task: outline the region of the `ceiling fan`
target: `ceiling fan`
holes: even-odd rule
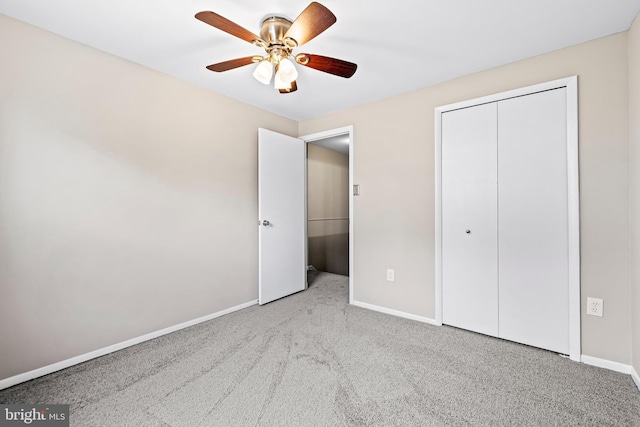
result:
[[[293,63],[289,58],[293,59],[297,64],[345,78],[351,77],[357,69],[357,65],[347,61],[319,55],[304,53],[293,54],[293,50],[316,37],[336,22],[336,16],[324,6],[316,2],[312,2],[293,22],[283,17],[277,16],[270,16],[263,20],[259,37],[235,23],[211,11],[203,11],[196,14],[196,18],[212,26],[266,50],[266,56],[257,55],[234,59],[210,65],[205,68],[217,72],[222,72],[251,64],[259,63],[252,75],[263,84],[270,84],[275,67],[274,87],[281,93],[290,93],[297,90],[296,80],[298,73]]]

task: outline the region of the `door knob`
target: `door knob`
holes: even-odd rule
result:
[[[466,234],[471,234],[471,230],[468,229],[464,232],[466,232]]]
[[[263,226],[269,226],[270,224],[271,223],[267,220],[263,220],[262,223]]]

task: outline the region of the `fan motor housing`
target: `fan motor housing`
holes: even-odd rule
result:
[[[270,45],[284,45],[284,37],[287,31],[292,24],[292,22],[285,18],[277,16],[272,16],[265,19],[262,24],[260,32],[260,37]]]

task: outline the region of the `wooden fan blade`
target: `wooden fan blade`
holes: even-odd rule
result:
[[[331,11],[324,6],[316,2],[312,2],[296,19],[289,28],[284,37],[294,39],[299,47],[323,32],[336,22],[336,17]]]
[[[211,11],[203,11],[196,14],[195,17],[199,20],[250,43],[253,43],[255,40],[262,41],[260,37],[256,35],[235,23]]]
[[[254,56],[248,56],[250,57],[239,58],[226,61],[210,65],[205,68],[215,72],[222,72],[226,71],[247,65],[254,63]]]
[[[334,58],[311,54],[298,54],[295,58],[298,64],[338,76],[346,78],[350,78],[357,70],[357,64]]]
[[[279,89],[279,92],[284,94],[285,93],[289,93],[294,92],[297,90],[297,86],[296,81],[292,81],[290,86],[289,88],[283,89]]]

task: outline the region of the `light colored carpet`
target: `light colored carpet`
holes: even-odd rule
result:
[[[640,426],[640,393],[629,376],[577,363],[549,352],[448,327],[435,327],[347,305],[347,277],[319,272],[306,291],[261,307],[256,306],[162,337],[0,392],[0,403],[71,403],[71,421],[74,426],[462,426]]]

